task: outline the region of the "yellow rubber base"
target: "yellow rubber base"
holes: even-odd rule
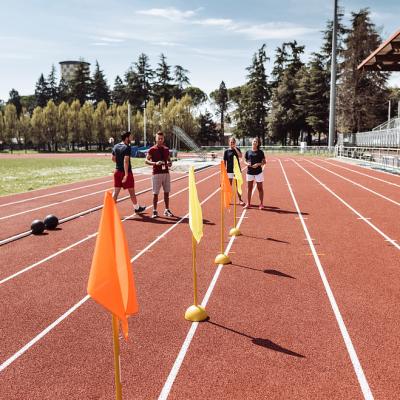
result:
[[[223,265],[231,263],[231,261],[228,256],[222,253],[223,254],[218,254],[215,259],[215,264],[223,264]]]
[[[230,232],[229,233],[230,236],[240,236],[241,234],[240,230],[237,228],[231,228]]]
[[[192,305],[186,310],[185,315],[185,319],[192,322],[198,322],[206,320],[208,317],[208,315],[204,307],[197,305],[199,306]]]

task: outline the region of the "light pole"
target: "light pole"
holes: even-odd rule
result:
[[[146,101],[145,99],[144,104],[143,116],[144,126],[144,144],[145,148],[147,146],[147,142],[146,127]]]
[[[128,120],[128,130],[130,133],[131,129],[131,106],[129,101],[129,99],[127,105],[128,107],[128,111],[127,109],[128,116],[127,114]]]
[[[337,41],[337,14],[338,0],[334,0],[334,14],[332,34],[332,42],[331,65],[331,71],[330,94],[330,100],[329,123],[329,131],[328,142],[329,150],[332,150],[332,146],[333,147],[336,128],[336,63]]]

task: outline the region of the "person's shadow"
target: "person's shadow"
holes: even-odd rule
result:
[[[237,334],[250,339],[253,344],[275,351],[295,357],[302,358],[307,358],[303,355],[298,353],[284,347],[268,339],[254,337],[243,333],[219,324],[208,319],[207,323],[226,330]]]
[[[125,221],[144,222],[155,224],[166,225],[173,225],[179,222],[183,224],[188,224],[190,219],[186,217],[184,218],[177,216],[167,217],[160,214],[157,218],[153,218],[146,214],[142,213],[125,219],[127,220]],[[215,223],[210,221],[206,219],[203,219],[203,225],[215,225]]]
[[[280,209],[279,207],[268,206],[264,206],[263,210],[262,211],[278,213],[279,214],[298,214],[297,211],[292,211]],[[309,215],[309,213],[305,212],[301,212],[301,215]]]
[[[296,278],[288,274],[282,272],[278,270],[272,269],[265,269],[263,270],[242,265],[235,263],[231,263],[230,266],[237,267],[245,269],[248,269],[253,271],[260,272],[267,274],[283,277],[292,279],[296,279]]]

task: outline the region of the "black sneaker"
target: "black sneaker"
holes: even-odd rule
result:
[[[140,206],[140,204],[138,208],[134,210],[135,212],[135,214],[143,213],[146,209],[146,206]]]
[[[151,218],[157,218],[158,217],[158,213],[155,209],[152,214]]]
[[[169,217],[173,217],[173,213],[168,209],[165,209],[164,214],[164,216]]]

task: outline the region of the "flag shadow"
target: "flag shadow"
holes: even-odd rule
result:
[[[289,355],[294,357],[303,358],[307,358],[303,355],[298,353],[284,347],[268,339],[263,338],[259,338],[248,335],[228,327],[222,325],[217,323],[210,320],[205,321],[210,324],[215,326],[237,334],[244,337],[249,338],[253,344],[278,352]]]
[[[294,211],[284,210],[277,207],[264,206],[263,210],[262,211],[272,212],[280,214],[298,214],[297,211]],[[301,215],[309,215],[309,213],[305,212],[301,212]]]
[[[264,272],[262,273],[278,276],[292,279],[296,279],[296,278],[290,275],[284,273],[278,270],[272,269],[263,269],[265,270],[250,267],[242,265],[236,263],[232,263],[229,265],[234,266],[241,268],[252,270],[258,272]]]
[[[273,242],[286,244],[290,244],[290,242],[285,241],[277,239],[276,239],[269,237],[263,238],[265,237],[261,237],[250,235],[243,233],[242,232],[242,236],[251,238],[255,239],[271,241]]]

